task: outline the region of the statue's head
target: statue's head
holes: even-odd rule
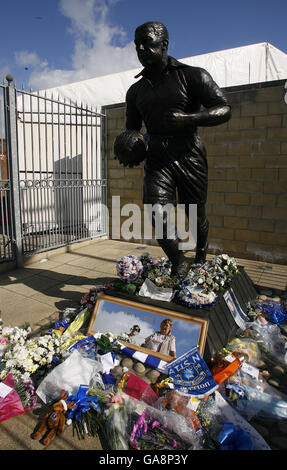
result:
[[[136,49],[139,60],[144,67],[149,68],[156,66],[167,60],[167,53],[169,40],[169,36],[168,31],[164,24],[155,21],[153,22],[147,22],[143,24],[136,28],[135,33],[135,41]]]

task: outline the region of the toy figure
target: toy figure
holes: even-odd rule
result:
[[[45,446],[49,445],[49,444],[56,434],[59,435],[62,433],[65,425],[65,414],[68,409],[73,409],[77,406],[72,401],[67,404],[65,400],[68,398],[68,393],[64,390],[62,390],[60,396],[61,399],[52,406],[52,410],[47,413],[46,414],[43,419],[43,422],[38,431],[34,434],[33,438],[36,440],[40,440],[43,435],[48,431],[48,435],[44,438],[43,442]]]

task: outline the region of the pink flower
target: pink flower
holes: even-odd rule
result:
[[[155,420],[152,424],[152,429],[153,429],[161,424],[159,423],[161,422],[156,421]]]
[[[158,266],[160,264],[160,260],[155,258],[154,258],[151,260],[153,265],[156,266]]]
[[[132,441],[132,446],[137,450],[139,450],[137,442],[134,438]]]
[[[9,340],[5,337],[4,337],[0,339],[0,344],[4,344]]]

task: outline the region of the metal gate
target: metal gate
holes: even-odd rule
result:
[[[22,264],[23,255],[48,250],[72,243],[102,236],[107,234],[106,205],[106,129],[105,116],[91,107],[75,104],[70,100],[38,93],[34,93],[16,89],[9,81],[8,86],[0,85],[2,93],[0,107],[0,132],[2,123],[2,130],[0,144],[0,156],[2,164],[0,173],[1,193],[0,219],[1,227],[0,261],[16,260],[18,265]]]

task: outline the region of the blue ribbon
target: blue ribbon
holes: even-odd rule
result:
[[[87,412],[91,407],[97,410],[100,410],[99,400],[96,395],[91,396],[87,396],[87,394],[89,387],[88,385],[80,385],[79,389],[76,395],[70,395],[67,400],[67,403],[74,402],[75,408],[71,410],[67,413],[67,419],[75,419],[80,422],[83,413]]]
[[[241,426],[236,426],[232,423],[224,423],[223,428],[218,438],[218,441],[220,445],[220,450],[253,450],[253,444],[249,433],[242,430]]]

